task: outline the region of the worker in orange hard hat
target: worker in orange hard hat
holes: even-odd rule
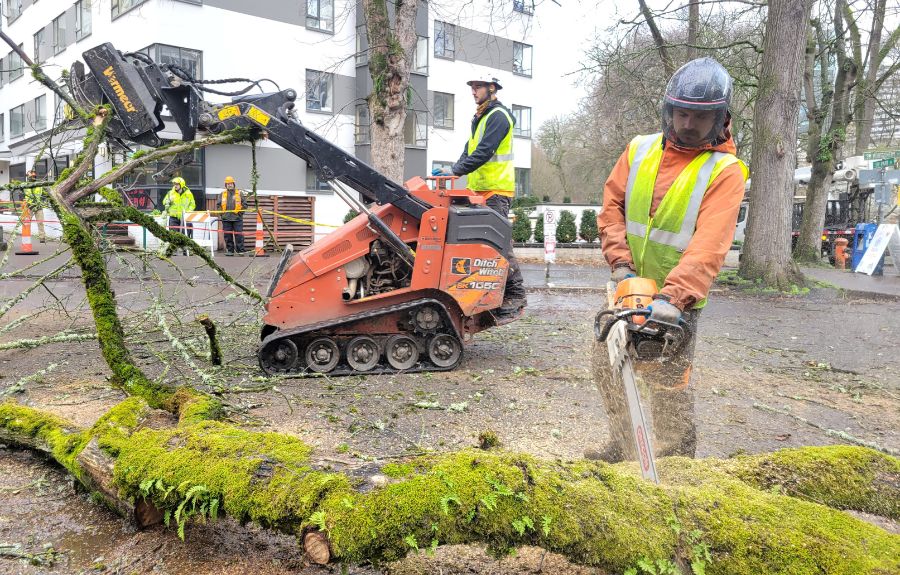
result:
[[[220,196],[220,203],[221,218],[226,247],[226,256],[244,253],[243,226],[244,197],[241,190],[236,188],[235,178],[228,176],[224,180],[225,188]]]

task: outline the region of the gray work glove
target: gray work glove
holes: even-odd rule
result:
[[[663,299],[654,299],[652,303],[647,308],[651,313],[649,320],[664,323],[678,325],[682,315],[682,311],[676,306]]]
[[[630,277],[636,277],[635,270],[628,264],[619,262],[613,269],[611,275],[611,281],[618,283]]]

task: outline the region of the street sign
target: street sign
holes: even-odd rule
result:
[[[859,170],[858,175],[858,184],[860,188],[872,188],[880,184],[891,184],[896,185],[900,184],[900,170],[886,170],[882,172],[882,170],[873,170]]]
[[[556,255],[556,223],[557,219],[555,210],[550,209],[545,209],[543,214],[544,218],[544,259],[546,263],[555,263]],[[548,272],[549,274],[549,265]]]
[[[892,156],[891,158],[887,158],[877,161],[873,162],[873,168],[876,169],[889,167],[895,165],[895,160]]]
[[[866,152],[863,154],[864,160],[868,161],[875,160],[880,160],[889,158],[900,159],[900,150],[895,150],[893,151],[888,151]]]

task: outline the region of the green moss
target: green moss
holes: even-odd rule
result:
[[[51,197],[51,202],[62,223],[64,240],[71,248],[73,255],[81,270],[82,279],[97,330],[102,355],[113,374],[113,380],[130,394],[141,396],[155,407],[159,407],[172,390],[152,382],[135,366],[125,343],[124,331],[118,316],[114,293],[112,289],[102,254],[96,247],[89,231],[78,218],[67,210],[63,210]]]
[[[862,511],[900,520],[900,460],[873,450],[855,446],[828,446],[781,450],[771,453],[733,458],[731,466],[726,468],[730,474],[759,489],[770,491],[775,490],[784,494],[799,497],[836,508]]]
[[[117,455],[113,478],[125,496],[134,498],[148,495],[161,509],[171,512],[190,500],[194,515],[213,516],[212,505],[239,519],[298,534],[307,526],[315,526],[328,534],[334,556],[343,562],[381,562],[400,558],[414,548],[461,543],[484,543],[499,556],[520,545],[536,545],[562,554],[577,563],[598,566],[610,572],[622,572],[644,560],[679,565],[709,552],[706,573],[735,575],[778,574],[881,575],[900,571],[900,538],[824,505],[779,493],[787,482],[804,497],[861,504],[871,489],[896,504],[898,460],[860,448],[808,448],[723,460],[662,459],[659,463],[663,484],[658,486],[639,479],[631,464],[612,466],[597,462],[546,462],[522,454],[470,450],[387,466],[387,472],[401,480],[362,494],[354,490],[346,475],[319,471],[310,464],[311,447],[292,437],[241,430],[215,421],[186,424],[170,430],[134,429],[146,404],[134,398],[120,404],[86,433],[67,433],[64,420],[11,404],[0,405],[0,426],[55,443],[54,454],[72,455],[94,435],[106,449]],[[859,488],[861,496],[834,494]]]
[[[412,464],[404,463],[388,463],[381,468],[381,472],[388,477],[393,478],[401,478],[410,475],[414,472],[415,468]]]
[[[179,415],[179,425],[198,423],[202,421],[216,419],[220,416],[222,409],[221,402],[209,396],[187,387],[182,387],[177,390],[167,402],[165,406],[168,411]]]
[[[339,490],[349,494],[349,481],[342,474],[329,474],[314,470],[309,463],[310,448],[299,440],[273,433],[248,432],[215,422],[203,422],[165,431],[141,430],[132,436],[126,448],[120,451],[114,473],[115,480],[125,494],[135,497],[139,495],[138,485],[144,481],[160,479],[168,486],[174,486],[182,496],[194,486],[203,485],[212,497],[219,498],[223,511],[242,521],[252,520],[270,528],[289,523],[292,518],[311,516],[322,494],[330,490]],[[161,500],[158,496],[154,501],[163,509],[169,508],[178,497]]]
[[[0,405],[0,426],[14,433],[38,440],[52,455],[54,459],[66,468],[70,472],[77,477],[81,478],[81,472],[74,459],[91,438],[88,434],[75,431],[74,426],[65,420],[50,413],[23,406],[8,401]]]
[[[480,449],[487,450],[501,446],[501,442],[498,435],[493,430],[485,430],[480,433],[478,437],[478,445]]]

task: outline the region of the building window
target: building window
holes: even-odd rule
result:
[[[22,0],[5,0],[6,13],[9,24],[10,23],[17,19],[22,13]]]
[[[435,128],[454,129],[454,95],[445,93],[434,92],[433,119],[433,125]]]
[[[9,76],[7,81],[11,82],[23,76],[24,74],[24,64],[21,58],[17,52],[12,51],[7,58]],[[21,50],[22,46],[20,43],[19,47]]]
[[[67,104],[62,100],[58,94],[54,93],[54,104],[53,125],[57,126],[61,125],[67,121]]]
[[[333,74],[314,70],[306,70],[306,107],[307,111],[325,112],[332,112],[333,108],[332,98],[333,86]]]
[[[66,16],[64,12],[52,21],[52,32],[53,54],[60,54],[66,47],[66,24],[65,20]]]
[[[434,52],[436,57],[451,59],[455,59],[455,25],[440,21],[435,21],[435,29]]]
[[[530,196],[532,193],[530,175],[530,168],[515,168],[515,194],[517,197],[526,196]]]
[[[428,55],[428,41],[427,37],[419,36],[415,47],[410,71],[414,73],[423,74],[427,75],[429,66]]]
[[[512,105],[512,114],[515,120],[514,132],[514,136],[531,138],[531,108],[522,106]]]
[[[45,42],[45,29],[41,28],[33,35],[34,41],[34,62],[42,62],[43,60],[41,56],[42,51],[41,49]]]
[[[332,0],[307,0],[306,28],[309,28],[323,31],[332,32],[334,19],[333,12],[333,4]]]
[[[34,111],[33,126],[36,131],[43,130],[47,128],[46,95],[41,95],[34,99]]]
[[[367,64],[368,60],[368,50],[362,46],[364,46],[363,39],[366,33],[365,28],[361,26],[357,28],[356,41],[356,45],[355,64],[358,66]]]
[[[24,105],[20,105],[10,110],[10,133],[11,137],[17,137],[22,135],[25,130],[25,120]]]
[[[78,0],[75,4],[75,31],[76,41],[80,40],[90,35],[92,31],[91,4],[91,0]]]
[[[513,7],[514,11],[529,15],[533,14],[534,10],[534,0],[513,0]]]
[[[370,124],[368,104],[361,104],[356,106],[355,123],[355,144],[359,145],[368,144],[370,143]]]
[[[427,112],[412,110],[407,110],[407,113],[404,126],[404,142],[406,146],[418,147],[423,148],[427,147]]]
[[[111,3],[112,8],[111,9],[112,18],[115,18],[123,14],[144,3],[147,0],[112,0]]]
[[[207,199],[205,191],[205,155],[203,150],[195,150],[189,163],[180,163],[190,157],[190,151],[178,162],[173,162],[171,158],[164,158],[144,165],[117,181],[115,187],[122,190],[126,203],[140,210],[149,211],[162,208],[162,201],[172,185],[170,180],[177,176],[184,178],[188,187],[192,190],[198,210],[207,207]],[[112,152],[111,159],[113,166],[121,165],[133,156],[134,152]],[[141,146],[135,148],[135,152],[147,151],[151,149]],[[163,144],[171,143],[171,140],[164,140]]]
[[[513,45],[513,72],[518,75],[528,76],[532,76],[532,46],[530,45],[514,42]]]
[[[332,192],[332,189],[326,181],[319,178],[318,173],[312,167],[308,165],[306,171],[306,192]]]
[[[202,79],[202,51],[190,49],[170,45],[160,44],[153,44],[139,51],[148,55],[157,63],[162,64],[176,65],[185,71],[194,79]]]
[[[5,141],[5,115],[1,113],[0,114],[0,142]]]

